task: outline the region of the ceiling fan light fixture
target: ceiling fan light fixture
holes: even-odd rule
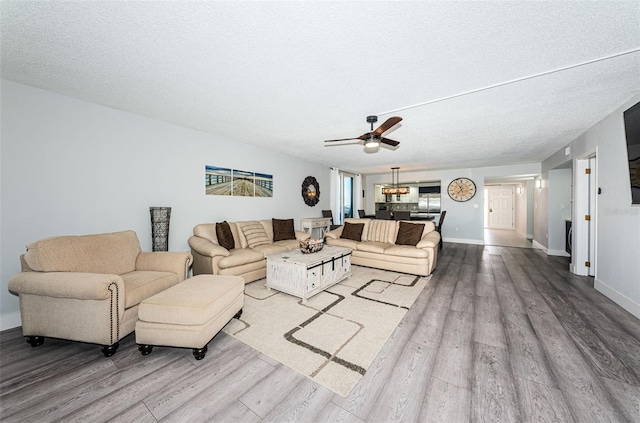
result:
[[[367,139],[364,144],[365,148],[377,148],[380,146],[380,142],[376,139],[372,137],[372,138]]]

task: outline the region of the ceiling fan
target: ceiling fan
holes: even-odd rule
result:
[[[374,131],[373,127],[374,123],[378,120],[377,116],[368,116],[367,120],[371,125],[371,131],[361,135],[359,137],[338,139],[326,140],[324,142],[337,142],[351,140],[360,140],[364,142],[365,148],[377,148],[382,143],[394,147],[400,144],[397,141],[382,137],[382,134],[390,129],[401,121],[402,117],[392,117],[388,119],[377,128]]]

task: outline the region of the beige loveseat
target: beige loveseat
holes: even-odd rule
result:
[[[233,236],[234,248],[228,249],[221,246],[216,232],[216,223],[199,224],[193,228],[194,235],[189,238],[188,242],[191,248],[191,252],[194,258],[193,275],[204,274],[241,276],[246,283],[266,277],[266,255],[282,252],[299,248],[299,242],[310,238],[311,234],[291,229],[295,239],[279,240],[274,242],[274,233],[272,220],[228,222]],[[256,227],[263,229],[266,236],[259,245],[252,245],[251,239],[248,241],[246,234],[255,231]]]
[[[187,252],[141,252],[139,241],[134,231],[78,236],[63,236],[44,239],[27,245],[27,253],[21,256],[22,271],[9,281],[9,290],[19,295],[23,334],[33,347],[43,344],[44,336],[100,344],[105,357],[113,355],[118,347],[118,341],[134,330],[140,302],[186,279],[193,257]]]
[[[352,249],[351,263],[353,264],[412,274],[426,276],[432,273],[436,266],[440,234],[436,231],[433,222],[404,222],[403,225],[424,224],[422,232],[418,234],[416,245],[396,245],[401,221],[372,219],[353,219],[347,218],[344,223],[357,224],[364,224],[360,241],[341,238],[345,225],[326,233],[326,245],[346,247]]]

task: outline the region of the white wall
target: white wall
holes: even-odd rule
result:
[[[602,192],[597,198],[596,229],[596,266],[595,287],[623,307],[640,318],[640,263],[637,246],[640,239],[640,206],[631,204],[631,196],[623,115],[623,111],[640,101],[640,96],[636,96],[583,134],[570,144],[574,170],[576,159],[597,151],[597,183]],[[563,148],[542,163],[543,174],[556,167],[565,160]]]
[[[543,169],[539,178],[534,179],[533,187],[534,226],[534,232],[533,243],[534,247],[542,249],[546,252],[548,243],[547,236],[548,238],[548,172]]]
[[[442,232],[444,241],[484,244],[484,232],[483,191],[485,178],[489,178],[540,173],[540,163],[531,163],[527,164],[467,169],[407,171],[405,172],[400,169],[400,183],[414,182],[420,180],[440,180],[442,188],[441,203],[441,210],[446,210],[447,212]],[[477,190],[476,196],[469,201],[460,203],[452,200],[447,194],[446,190],[450,182],[457,177],[468,177],[475,182]],[[367,212],[372,212],[375,206],[374,201],[373,188],[375,184],[391,183],[391,171],[387,174],[370,174],[366,176],[365,189],[365,203]]]
[[[549,170],[548,207],[548,254],[552,255],[569,256],[565,251],[565,223],[566,219],[571,219],[572,213],[572,169],[564,168]]]
[[[529,179],[526,183],[526,196],[527,218],[526,237],[529,239],[533,239],[534,235],[534,187],[534,181]]]
[[[132,229],[137,232],[143,250],[151,250],[150,206],[172,206],[170,229],[170,251],[189,251],[187,241],[197,223],[272,218],[295,218],[297,228],[301,217],[321,216],[321,209],[329,209],[329,168],[270,150],[231,141],[212,135],[2,80],[1,175],[1,239],[0,330],[20,324],[17,297],[8,292],[7,285],[10,278],[19,271],[19,255],[24,252],[26,243],[50,236],[108,232]],[[272,174],[274,179],[273,198],[253,198],[210,196],[204,195],[204,167],[208,164]],[[316,177],[321,187],[320,203],[312,208],[305,205],[300,195],[302,180],[309,175]]]
[[[514,211],[515,209],[514,218],[515,216],[514,226],[515,230],[524,237],[526,237],[527,231],[528,210],[527,205],[527,186],[526,181],[515,184],[514,187]],[[520,193],[517,193],[519,189]]]

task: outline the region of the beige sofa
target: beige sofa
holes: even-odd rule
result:
[[[344,226],[326,233],[326,245],[346,247],[352,249],[351,263],[353,264],[412,274],[426,276],[432,273],[437,263],[438,246],[440,239],[440,235],[435,229],[434,222],[404,222],[412,224],[425,224],[419,240],[415,246],[409,245],[395,245],[401,221],[372,219],[353,219],[347,218],[345,222],[364,225],[360,241],[341,238]]]
[[[140,302],[186,279],[193,257],[187,252],[141,252],[139,241],[134,230],[114,233],[47,238],[27,245],[27,253],[21,256],[22,272],[12,278],[9,283],[9,290],[19,295],[23,334],[34,348],[44,342],[44,336],[100,344],[105,357],[113,355],[118,347],[118,341],[133,331],[137,320]]]
[[[235,248],[228,250],[220,245],[216,232],[216,223],[199,224],[192,229],[194,234],[188,240],[194,260],[193,267],[193,275],[205,274],[242,276],[246,283],[266,277],[266,255],[295,249],[299,247],[299,242],[310,238],[311,234],[299,231],[294,231],[295,239],[273,241],[274,236],[272,220],[228,222],[232,232]],[[254,227],[258,222],[263,229],[267,238],[267,242],[261,245],[251,246],[245,233],[249,227]]]

